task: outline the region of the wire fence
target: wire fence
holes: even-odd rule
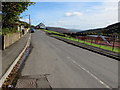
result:
[[[76,39],[78,39],[85,42],[83,43],[87,43],[86,42],[92,45],[93,44],[98,46],[99,47],[107,47],[111,49],[113,51],[115,49],[119,49],[120,47],[120,45],[119,38],[114,36],[110,37],[104,36],[90,35],[92,36],[77,36]]]

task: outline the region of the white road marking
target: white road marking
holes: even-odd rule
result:
[[[112,88],[101,80],[95,75],[93,74],[82,66],[80,65],[72,59],[70,57],[66,57],[69,59],[75,64],[85,71],[98,81],[100,83],[106,87],[107,88],[112,89]]]

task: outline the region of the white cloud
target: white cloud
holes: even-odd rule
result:
[[[109,8],[105,8],[105,11],[111,11],[118,10],[118,8],[116,7],[109,7],[111,8],[107,7]]]
[[[20,21],[23,21],[28,23],[29,21],[29,19],[20,19]]]
[[[62,20],[59,20],[58,23],[64,23],[66,21]]]
[[[100,28],[105,27],[111,24],[118,22],[118,3],[116,2],[102,2],[102,4],[98,6],[94,6],[86,9],[84,13],[84,14],[80,12],[67,12],[66,11],[65,16],[67,16],[67,18],[65,17],[63,17],[51,25],[56,26],[64,27],[70,29],[68,28],[75,29],[80,29],[84,30],[96,28]],[[78,17],[70,17],[72,16],[80,16]]]
[[[65,16],[71,16],[73,14],[71,12],[67,12],[66,14],[65,12]]]
[[[77,15],[82,17],[72,17],[64,18],[63,20],[67,22],[63,25],[65,26],[66,24],[66,27],[70,28],[74,28],[72,27],[73,25],[75,29],[76,28],[81,29],[87,29],[96,28],[100,28],[105,27],[111,24],[118,22],[118,3],[116,2],[102,2],[102,5],[98,6],[94,6],[89,9],[85,10],[87,11],[83,13],[85,14],[81,16],[81,12],[80,14],[78,13],[68,12],[64,15],[69,16],[75,16]]]
[[[67,12],[66,11],[65,16],[80,16],[84,14],[80,12],[79,12]]]

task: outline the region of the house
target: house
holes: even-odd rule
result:
[[[22,36],[26,34],[29,30],[28,25],[27,27],[25,22],[18,21],[20,22],[16,22],[14,26],[16,29],[17,30],[20,32],[20,36]]]
[[[39,24],[35,27],[41,29],[46,29],[46,26],[42,23]]]

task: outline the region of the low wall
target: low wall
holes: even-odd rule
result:
[[[20,39],[20,33],[12,33],[10,34],[4,35],[3,38],[3,50],[11,45]]]
[[[25,28],[24,31],[24,35],[22,32],[14,33],[9,34],[2,36],[2,50],[6,49],[8,47],[17,41],[22,37],[28,33],[29,28]]]

